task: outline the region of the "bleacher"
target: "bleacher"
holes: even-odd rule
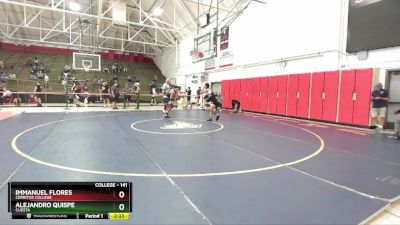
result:
[[[59,76],[61,72],[66,64],[72,65],[72,55],[61,55],[45,54],[25,52],[17,52],[5,50],[0,50],[0,61],[4,61],[4,71],[8,74],[13,71],[16,75],[16,79],[7,79],[7,88],[13,91],[33,91],[37,81],[45,82],[41,80],[31,80],[30,75],[31,67],[24,64],[31,58],[38,57],[40,63],[43,63],[45,67],[48,71],[49,81],[45,91],[50,92],[62,92],[65,90],[63,85],[59,81]],[[97,89],[93,81],[95,78],[99,77],[108,81],[112,80],[113,76],[111,69],[111,65],[115,62],[128,68],[128,73],[120,73],[118,76],[121,87],[123,87],[127,76],[130,75],[134,75],[140,79],[141,87],[141,94],[150,94],[149,85],[155,74],[157,74],[159,79],[159,83],[163,83],[165,79],[158,68],[154,63],[146,63],[140,64],[136,62],[131,63],[127,61],[109,60],[106,58],[102,57],[102,68],[107,65],[110,70],[110,73],[105,73],[102,71],[92,71],[88,72],[77,70],[74,71],[75,80],[87,80],[91,92],[97,93]],[[149,96],[142,96],[141,101],[151,101]],[[11,66],[15,67],[12,69],[6,69]]]

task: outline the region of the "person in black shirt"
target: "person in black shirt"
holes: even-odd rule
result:
[[[35,96],[35,100],[36,102],[38,107],[42,107],[42,103],[41,96],[42,95],[38,94]],[[42,92],[43,88],[44,87],[42,87],[40,82],[38,82],[34,89],[35,94],[36,93],[38,93]]]
[[[190,107],[191,110],[192,108],[191,95],[192,91],[191,93],[191,89],[189,86],[186,91],[186,93],[187,103],[186,108]]]
[[[235,113],[239,112],[240,108],[240,101],[236,100],[237,99],[232,99],[232,107]]]
[[[372,98],[373,104],[371,112],[372,120],[374,124],[377,128],[378,130],[382,130],[384,126],[386,117],[389,98],[389,93],[387,90],[383,89],[383,87],[381,83],[377,83],[373,92],[372,93]]]
[[[205,96],[205,102],[210,104],[209,105],[210,117],[207,121],[212,121],[212,117],[215,116],[215,120],[218,121],[220,117],[219,112],[219,110],[222,106],[220,102],[217,99],[216,95],[212,92],[211,93],[211,94]]]
[[[120,96],[119,87],[118,83],[116,82],[111,88],[112,104],[113,102],[113,109],[118,109],[117,104],[119,96]]]

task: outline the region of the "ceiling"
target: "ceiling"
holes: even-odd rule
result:
[[[186,36],[199,34],[202,30],[197,26],[199,17],[207,12],[211,13],[211,21],[215,21],[218,16],[220,26],[246,7],[252,0],[0,0],[0,39],[9,42],[30,45],[52,45],[60,47],[78,48],[85,51],[111,50],[144,53],[150,55],[157,55],[167,48],[173,47]],[[121,3],[126,6],[126,22],[116,21],[113,17],[113,12]],[[77,2],[82,8],[78,11],[71,11],[70,2]],[[162,14],[156,16],[154,11],[158,8],[162,8]]]

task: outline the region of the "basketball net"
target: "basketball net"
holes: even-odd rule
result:
[[[83,65],[85,71],[88,72],[90,71],[91,66],[89,65]]]

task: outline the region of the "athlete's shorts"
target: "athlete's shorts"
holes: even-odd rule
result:
[[[163,98],[163,102],[164,104],[168,104],[170,102],[170,98],[164,97]]]

